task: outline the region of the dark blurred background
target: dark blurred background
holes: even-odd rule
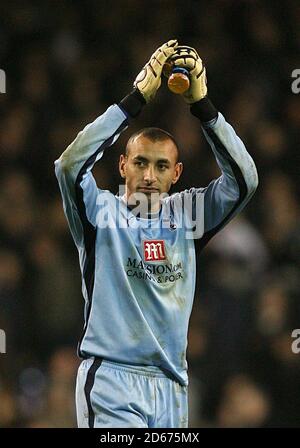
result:
[[[64,216],[53,163],[84,126],[129,92],[135,77],[157,47],[166,40],[176,37],[180,43],[195,46],[207,66],[209,96],[242,138],[256,163],[260,181],[259,188],[244,212],[214,238],[198,258],[197,288],[189,335],[190,409],[190,427],[243,427],[300,426],[300,356],[291,352],[292,330],[300,327],[299,274],[300,256],[299,185],[299,153],[300,95],[291,93],[292,71],[300,67],[300,1],[150,1],[26,1],[0,3],[0,68],[6,71],[8,93],[0,95],[0,328],[6,330],[7,354],[0,354],[0,427],[75,427],[74,387],[77,365],[76,348],[83,324],[83,307],[77,251],[71,239]],[[220,172],[196,120],[180,97],[169,93],[165,81],[155,100],[105,155],[94,171],[99,186],[117,192],[120,180],[117,167],[118,157],[131,133],[144,126],[159,126],[174,134],[180,144],[185,170],[177,190],[194,186],[204,186]]]

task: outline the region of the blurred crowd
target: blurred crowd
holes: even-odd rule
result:
[[[80,361],[75,354],[83,325],[83,303],[77,252],[69,233],[54,172],[54,162],[82,128],[100,114],[111,104],[120,101],[132,88],[132,82],[153,51],[163,42],[173,37],[197,49],[207,67],[209,96],[244,141],[258,168],[260,186],[246,209],[209,243],[202,253],[197,253],[197,288],[189,335],[188,358],[190,377],[190,427],[247,427],[300,426],[300,357],[291,350],[293,329],[300,328],[300,247],[299,164],[297,160],[300,120],[300,95],[293,94],[291,73],[296,68],[300,69],[300,3],[295,0],[280,2],[247,0],[175,1],[151,1],[132,0],[111,2],[105,1],[12,1],[0,4],[0,68],[6,71],[7,92],[0,95],[0,328],[5,330],[7,341],[6,354],[0,354],[0,427],[76,427],[74,400],[75,376]],[[185,169],[177,190],[195,186],[204,186],[220,172],[198,124],[180,97],[169,93],[165,81],[156,98],[95,167],[94,172],[98,185],[117,193],[120,180],[117,167],[118,157],[132,132],[144,126],[158,126],[171,132],[178,140]]]

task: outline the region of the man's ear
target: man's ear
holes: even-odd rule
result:
[[[183,169],[183,163],[181,162],[177,162],[175,166],[174,175],[172,180],[172,184],[176,184],[180,177],[182,173]]]
[[[125,178],[126,176],[126,168],[127,156],[123,154],[120,155],[119,164],[119,171],[122,178]]]

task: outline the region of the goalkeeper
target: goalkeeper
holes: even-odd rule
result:
[[[240,139],[222,115],[213,105],[207,96],[206,75],[202,61],[194,49],[179,45],[174,39],[159,47],[134,81],[134,90],[117,104],[112,105],[101,115],[83,129],[54,164],[63,200],[64,209],[74,241],[78,249],[82,278],[82,289],[85,302],[83,333],[77,350],[82,360],[77,376],[76,399],[78,427],[136,427],[154,428],[188,427],[187,391],[188,381],[186,356],[188,324],[193,304],[196,272],[194,239],[198,238],[201,248],[238,213],[244,208],[256,189],[258,181],[255,165]],[[196,187],[167,196],[170,189],[178,180],[183,169],[175,139],[166,131],[156,128],[144,128],[129,138],[125,153],[120,155],[119,170],[125,181],[124,194],[115,195],[109,191],[98,188],[91,171],[106,149],[108,154],[119,136],[154,98],[160,86],[163,67],[168,62],[189,70],[190,87],[182,96],[196,118],[223,174],[204,188]]]

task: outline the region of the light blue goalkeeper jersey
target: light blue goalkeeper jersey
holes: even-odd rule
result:
[[[221,114],[203,127],[204,134],[212,149],[222,173],[220,177],[212,182],[205,188],[192,188],[162,199],[160,214],[153,219],[143,219],[127,207],[124,197],[98,188],[91,171],[93,166],[102,156],[105,149],[110,147],[128,125],[127,117],[119,106],[113,105],[103,114],[83,129],[55,163],[55,169],[63,200],[64,209],[74,241],[78,249],[82,276],[82,290],[85,301],[85,322],[83,334],[78,346],[80,357],[95,356],[115,362],[134,365],[156,366],[169,373],[183,385],[188,385],[186,353],[188,328],[195,290],[196,269],[194,237],[198,239],[202,247],[246,205],[257,187],[257,172],[253,161],[239,138]]]

